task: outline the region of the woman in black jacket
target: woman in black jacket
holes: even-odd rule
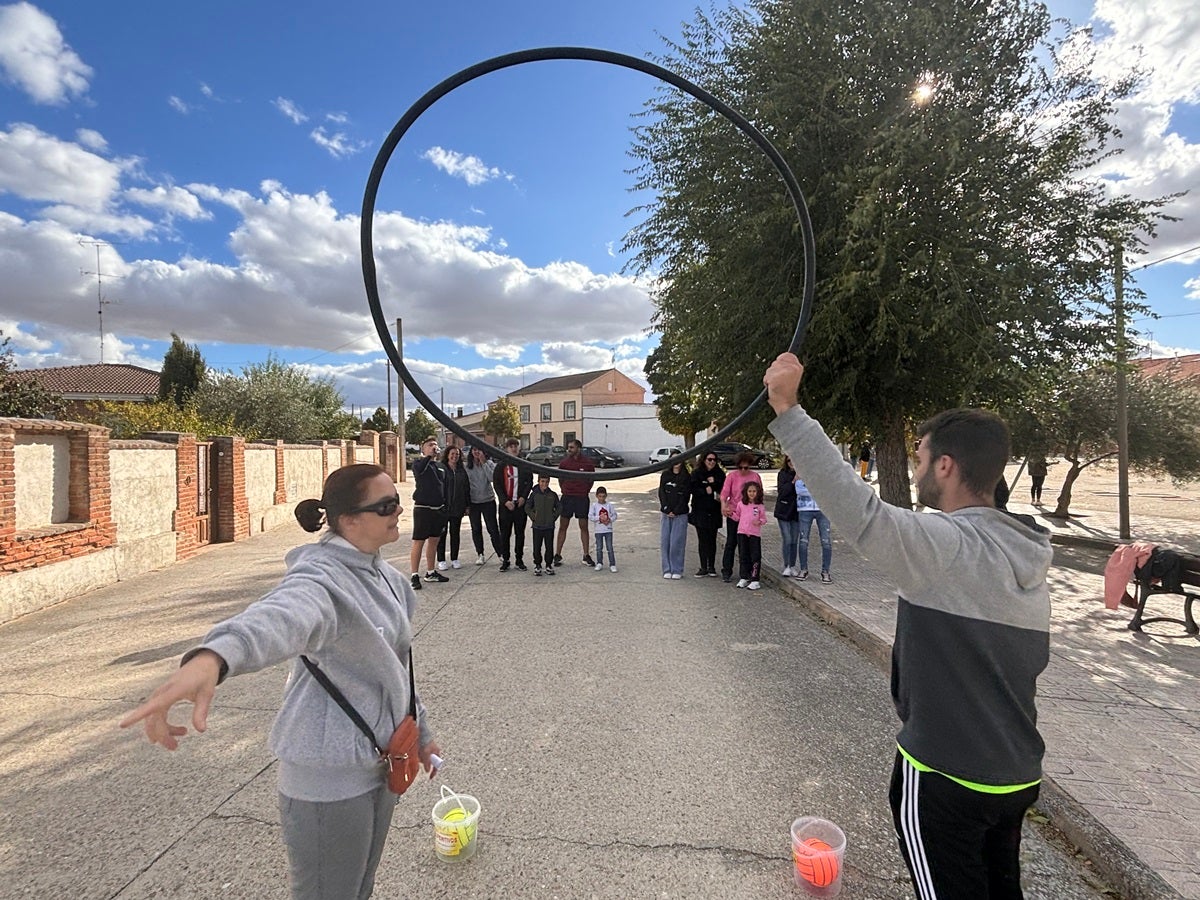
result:
[[[460,533],[462,520],[465,515],[469,501],[470,486],[468,477],[460,448],[451,445],[443,452],[442,461],[446,476],[444,483],[444,492],[447,516],[447,530],[442,534],[437,547],[437,568],[444,572],[447,568],[446,555],[447,535],[449,536],[450,554],[449,567],[456,569],[461,568],[459,557],[461,538]]]
[[[714,451],[709,450],[703,457],[691,477],[691,488],[692,506],[689,520],[697,531],[700,566],[694,577],[717,576],[715,561],[717,534],[724,523],[721,507],[720,496],[726,475],[720,464]]]
[[[796,568],[799,534],[799,519],[795,481],[797,473],[789,457],[785,455],[783,463],[777,477],[777,498],[774,515],[778,522],[781,534],[784,567],[780,573],[784,576],[792,576],[800,574]]]
[[[660,537],[661,560],[664,578],[681,579],[685,562],[690,492],[690,480],[688,467],[682,456],[674,455],[672,467],[661,473],[658,494],[661,514]]]

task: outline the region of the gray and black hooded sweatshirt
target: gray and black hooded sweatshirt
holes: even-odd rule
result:
[[[770,427],[837,531],[894,583],[900,592],[892,660],[892,697],[902,725],[898,737],[899,748],[919,764],[973,785],[1005,788],[1040,781],[1044,744],[1036,726],[1036,679],[1048,664],[1050,603],[1046,578],[1052,555],[1049,536],[992,507],[971,507],[948,513],[921,513],[885,504],[841,457],[820,426],[797,405],[777,418]]]
[[[288,570],[281,583],[241,613],[213,627],[200,646],[218,653],[229,668],[223,677],[256,671],[289,659],[293,660],[280,709],[270,734],[270,749],[280,759],[279,790],[287,797],[310,801],[333,801],[355,797],[381,786],[386,772],[366,738],[297,657],[304,654],[317,663],[366,721],[383,747],[408,711],[410,687],[407,668],[416,598],[405,577],[377,554],[366,554],[331,532],[325,532],[319,541],[293,549],[286,557]],[[417,714],[422,746],[432,740],[423,705],[417,700]]]

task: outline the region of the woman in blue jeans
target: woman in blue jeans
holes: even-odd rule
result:
[[[783,464],[777,475],[777,497],[774,514],[780,528],[784,566],[781,571],[782,576],[799,576],[800,570],[796,568],[799,530],[799,520],[795,484],[796,472],[789,457],[785,455]]]
[[[799,519],[799,534],[798,547],[799,569],[797,576],[800,580],[808,579],[808,550],[811,527],[814,521],[817,523],[822,552],[821,579],[822,583],[831,583],[830,569],[832,553],[829,519],[819,509],[814,499],[801,479],[796,478],[794,482],[796,493],[796,502]]]

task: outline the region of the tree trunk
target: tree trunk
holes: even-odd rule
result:
[[[1069,508],[1072,496],[1072,487],[1084,467],[1076,460],[1070,460],[1071,466],[1065,476],[1063,485],[1057,500],[1056,509],[1049,515],[1059,518],[1069,518]]]
[[[908,509],[912,509],[909,468],[908,439],[908,431],[902,418],[898,417],[885,423],[885,431],[875,448],[880,498],[889,504]]]

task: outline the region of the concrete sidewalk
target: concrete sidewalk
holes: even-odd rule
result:
[[[1047,744],[1044,785],[1038,806],[1128,898],[1200,897],[1200,678],[1200,641],[1173,622],[1150,624],[1139,634],[1126,629],[1132,609],[1107,610],[1103,604],[1103,564],[1117,540],[1117,521],[1114,513],[1079,511],[1069,520],[1053,520],[1034,507],[1011,502],[1012,512],[1031,513],[1050,530],[1057,549],[1050,575],[1052,606],[1051,662],[1039,682],[1039,723]],[[764,528],[764,558],[768,582],[789,593],[887,667],[895,624],[895,592],[870,562],[840,542],[834,526],[833,585],[818,581],[820,547],[814,527],[809,553],[812,576],[803,582],[777,575],[782,566],[778,528]],[[1200,536],[1190,521],[1140,515],[1133,522],[1134,538],[1200,554]],[[1182,616],[1182,597],[1164,595],[1150,602],[1147,613]]]

